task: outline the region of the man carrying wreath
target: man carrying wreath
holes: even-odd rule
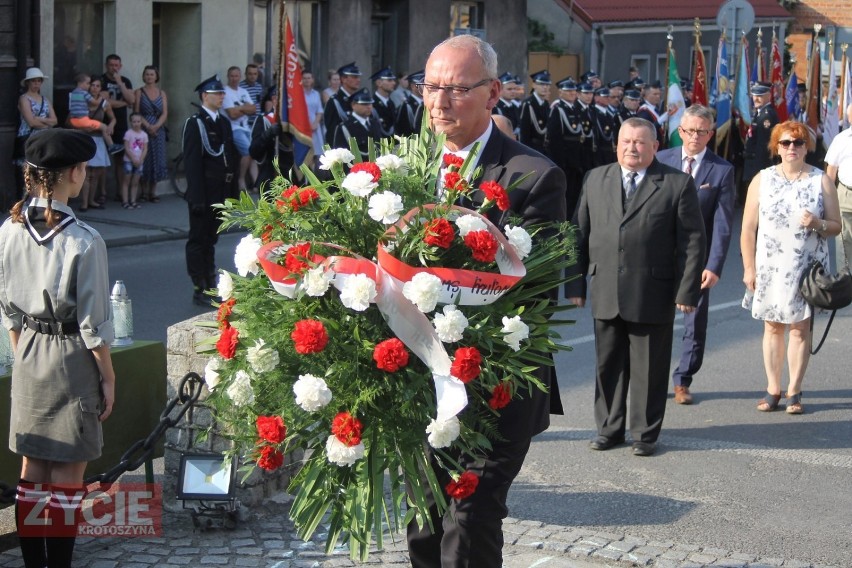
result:
[[[511,212],[523,218],[524,225],[565,221],[566,184],[563,172],[543,155],[506,136],[493,125],[491,114],[500,97],[501,83],[497,78],[497,56],[491,45],[471,35],[454,36],[435,47],[428,58],[421,90],[431,130],[446,137],[444,151],[465,159],[476,143],[480,142],[480,152],[467,172],[482,166],[481,178],[468,180],[474,187],[485,181],[495,181],[505,187],[529,173],[509,194],[510,204],[508,211],[492,208],[487,216],[498,227],[505,225]],[[501,439],[493,441],[493,449],[482,459],[476,461],[466,456],[459,456],[459,465],[479,478],[475,491],[464,499],[452,498],[443,519],[438,514],[433,495],[427,493],[434,532],[426,524],[422,528],[413,520],[408,527],[409,553],[413,567],[501,566],[502,562],[502,519],[508,515],[506,501],[509,488],[521,468],[533,436],[549,427],[549,413],[562,413],[554,367],[541,367],[537,373],[539,380],[549,389],[545,392],[535,388],[514,399],[502,410],[497,424]],[[442,487],[456,488],[466,477],[452,483],[448,473],[433,463],[433,469]],[[459,204],[473,209],[485,200],[480,190],[473,193],[472,202]]]

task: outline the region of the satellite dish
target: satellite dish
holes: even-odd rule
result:
[[[721,6],[717,15],[716,22],[721,30],[728,32],[732,29],[736,32],[748,33],[753,28],[755,17],[755,13],[751,4],[746,0],[728,0]]]

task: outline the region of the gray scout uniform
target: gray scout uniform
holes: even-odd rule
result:
[[[47,199],[33,198],[24,208],[25,223],[15,223],[9,218],[0,228],[0,316],[5,329],[20,331],[12,376],[12,403],[9,446],[14,453],[33,458],[64,462],[90,461],[100,456],[103,443],[101,425],[98,419],[101,408],[100,375],[91,349],[111,343],[114,337],[110,307],[106,244],[97,231],[77,219],[68,205],[52,201],[52,208],[63,214],[63,220],[54,229],[48,229],[44,220]]]

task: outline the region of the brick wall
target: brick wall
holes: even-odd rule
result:
[[[792,6],[790,11],[794,18],[790,25],[790,33],[810,32],[816,22],[825,26],[852,27],[852,0],[800,0],[800,2]]]

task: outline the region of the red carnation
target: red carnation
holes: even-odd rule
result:
[[[295,344],[295,348],[298,353],[303,354],[317,353],[323,351],[329,340],[327,332],[321,321],[315,320],[299,320],[295,325],[291,337]]]
[[[463,347],[456,350],[453,362],[451,368],[451,374],[463,382],[467,383],[478,377],[481,371],[480,367],[482,360],[480,353],[475,347]]]
[[[267,244],[271,241],[272,233],[275,228],[271,225],[266,225],[263,230],[261,236],[261,240],[263,244]]]
[[[304,243],[292,246],[287,251],[285,255],[285,266],[292,275],[299,275],[308,270],[310,266],[307,261],[310,254],[310,243]]]
[[[319,194],[315,189],[311,187],[306,187],[308,188],[301,189],[298,194],[300,205],[304,206],[308,205],[319,198]]]
[[[468,497],[474,493],[479,483],[479,477],[474,473],[470,471],[466,471],[459,476],[458,480],[450,481],[446,487],[446,492],[451,498],[460,500]]]
[[[260,454],[257,460],[257,465],[261,468],[268,471],[272,471],[282,466],[283,465],[284,457],[280,451],[271,446],[266,446],[261,449]]]
[[[392,338],[377,344],[374,349],[373,358],[375,361],[378,369],[390,372],[395,372],[408,365],[409,359],[409,354],[403,342],[396,338]]]
[[[284,210],[288,207],[293,207],[297,210],[298,200],[294,206],[293,200],[293,196],[300,187],[294,185],[282,191],[280,198],[276,200],[276,205],[279,210]]]
[[[443,166],[448,169],[454,167],[457,169],[461,168],[464,162],[463,158],[457,155],[451,153],[447,153],[443,155]]]
[[[445,218],[439,218],[428,222],[425,226],[426,234],[424,238],[424,242],[429,245],[435,246],[446,249],[450,247],[452,242],[455,237],[455,233],[451,224]]]
[[[371,162],[361,162],[361,163],[354,164],[350,170],[350,173],[355,173],[363,171],[368,173],[372,175],[373,182],[378,183],[381,177],[381,171],[380,167],[376,164]]]
[[[233,307],[236,303],[236,299],[232,297],[220,304],[217,313],[217,320],[219,323],[219,330],[223,329],[230,324],[229,323],[228,319],[232,313]]]
[[[281,443],[286,437],[287,429],[281,416],[258,416],[256,420],[256,427],[260,438],[267,442],[275,444]]]
[[[225,326],[222,330],[220,337],[216,343],[217,352],[225,359],[230,359],[234,357],[238,341],[238,336],[239,334],[236,328],[232,327],[229,323],[225,322]]]
[[[456,172],[452,171],[448,172],[444,175],[444,186],[449,189],[457,191],[465,191],[467,188],[467,181]]]
[[[341,412],[334,417],[332,424],[331,431],[340,442],[347,446],[355,446],[361,442],[362,428],[362,423],[348,412]]]
[[[507,382],[501,382],[492,390],[492,396],[489,402],[490,409],[498,410],[508,405],[512,398],[511,385]]]
[[[473,258],[478,261],[487,263],[494,262],[499,245],[495,237],[485,230],[470,231],[464,238],[464,243],[471,249]]]
[[[503,211],[508,211],[510,204],[508,195],[505,189],[498,183],[494,181],[485,181],[480,185],[480,189],[484,193],[487,200],[496,202],[498,208]]]

